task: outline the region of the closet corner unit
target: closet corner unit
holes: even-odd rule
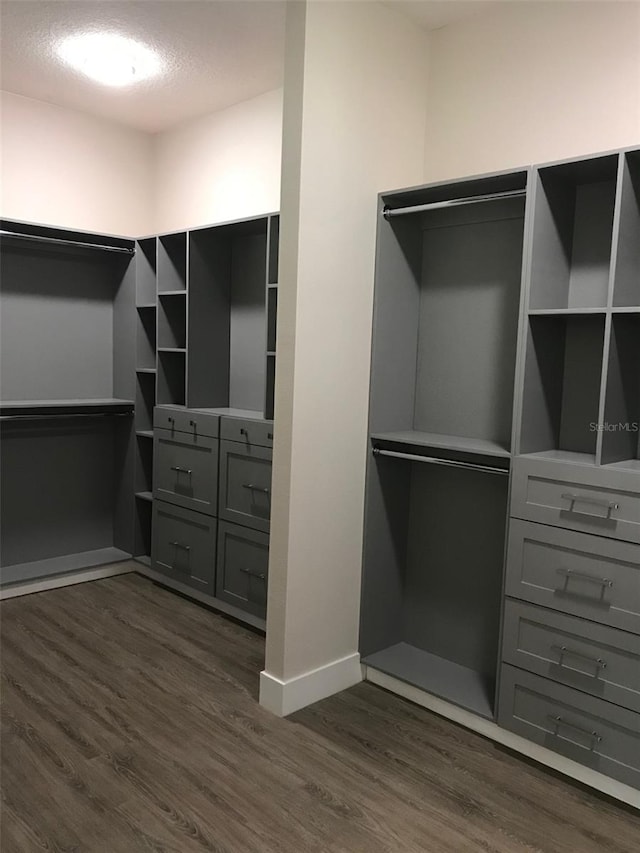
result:
[[[1,342],[0,365],[2,452],[1,556],[3,593],[33,581],[126,559],[133,553],[132,468],[131,432],[134,403],[134,242],[121,238],[53,228],[4,220],[1,224]]]
[[[368,676],[393,689],[394,683],[412,684],[414,696],[434,697],[494,723],[517,734],[635,788],[640,780],[640,622],[640,236],[640,152],[633,149],[380,195],[375,286],[360,644]]]

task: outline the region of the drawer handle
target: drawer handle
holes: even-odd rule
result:
[[[192,473],[192,469],[188,469],[178,466],[171,466],[170,470],[176,471],[178,474],[183,473],[190,476]]]
[[[549,715],[549,719],[554,723],[554,730],[553,735],[557,737],[561,737],[559,730],[561,726],[571,729],[591,739],[591,750],[593,750],[597,744],[602,743],[602,737],[595,730],[591,731],[576,724],[569,721],[565,720],[559,715]]]
[[[243,484],[243,488],[268,495],[270,495],[270,489],[261,487],[253,484]]]
[[[551,646],[551,650],[559,654],[558,666],[565,667],[564,658],[566,656],[572,657],[586,662],[596,668],[595,672],[592,677],[598,678],[600,669],[605,669],[607,666],[607,662],[600,658],[596,658],[584,654],[575,650],[570,649],[563,645],[561,646],[555,644]]]
[[[565,577],[564,587],[567,587],[569,580],[573,579],[577,579],[596,584],[605,587],[611,588],[615,585],[611,579],[598,577],[585,573],[569,569],[562,568],[558,568],[557,572]]]
[[[194,420],[190,419],[188,424],[194,428],[194,433],[197,429],[197,422]]]
[[[266,577],[266,573],[256,572],[251,570],[247,568],[240,568],[240,572],[244,573],[251,577],[253,577],[262,581],[265,581]]]
[[[589,518],[594,516],[590,513],[586,513],[574,510],[575,503],[581,503],[607,510],[606,519],[611,519],[611,512],[619,508],[619,504],[614,501],[608,501],[591,497],[578,495],[573,493],[562,493],[561,498],[570,502],[569,512],[581,515],[587,515]]]
[[[177,541],[171,541],[169,544],[174,547],[187,551],[187,552],[190,551],[190,546],[184,544]]]
[[[248,438],[248,432],[245,428],[241,428],[240,431],[240,435],[242,435]]]
[[[272,432],[268,432],[267,435],[267,439],[269,440],[273,440],[273,434]]]
[[[167,419],[168,422],[172,424],[176,423],[175,422],[175,419],[172,417],[168,416]]]

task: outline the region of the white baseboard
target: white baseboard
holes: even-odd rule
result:
[[[415,687],[370,667],[365,667],[365,679],[486,737],[626,804],[640,809],[640,791],[575,762],[505,729],[490,721],[429,694]]]
[[[122,564],[118,565],[106,566],[54,576],[44,579],[15,584],[0,591],[0,600],[31,594],[111,577],[134,572],[136,567],[128,560]]]
[[[282,680],[265,671],[260,674],[260,704],[278,716],[284,717],[313,703],[353,686],[362,680],[362,669],[358,652],[347,656],[293,678]]]

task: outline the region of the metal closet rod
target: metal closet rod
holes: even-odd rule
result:
[[[438,458],[394,451],[389,451],[378,448],[373,448],[373,455],[387,456],[404,460],[421,462],[439,465],[447,467],[453,467],[507,476],[509,473],[508,469],[501,468]]]
[[[476,196],[465,197],[450,199],[442,201],[411,206],[394,208],[384,208],[383,213],[386,219],[396,216],[422,212],[432,210],[504,199],[525,196],[526,190],[520,189]]]
[[[4,230],[0,230],[0,236],[10,237],[14,239],[31,240],[42,242],[100,250],[107,251],[130,254],[134,254],[134,249],[127,247],[111,246],[102,244],[86,243],[79,241],[67,240],[60,238],[49,237],[32,234],[28,234]]]

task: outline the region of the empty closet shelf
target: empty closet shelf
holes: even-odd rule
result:
[[[399,449],[397,445],[405,445],[409,453],[409,447],[437,449],[481,456],[486,456],[510,458],[510,452],[505,443],[483,439],[427,432],[416,430],[404,430],[373,433],[371,439],[374,445],[382,449]]]
[[[4,419],[31,418],[46,418],[62,416],[70,416],[117,415],[121,414],[128,415],[133,414],[134,402],[129,400],[110,398],[92,399],[31,400],[17,401],[0,401],[0,418]]]

